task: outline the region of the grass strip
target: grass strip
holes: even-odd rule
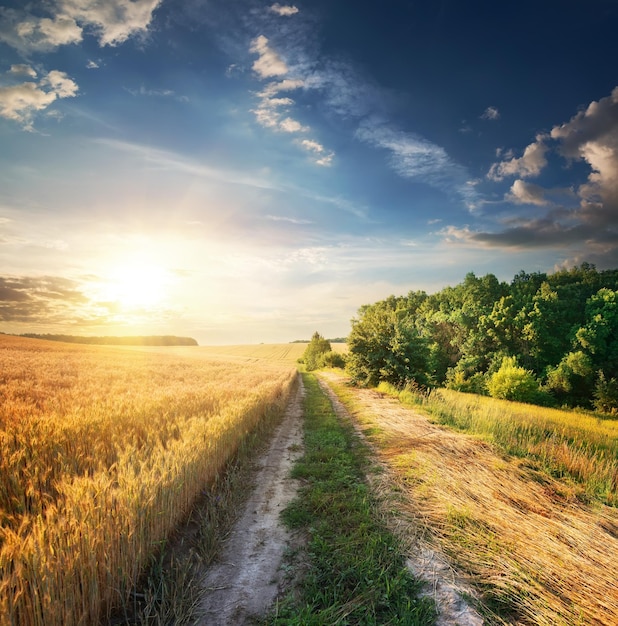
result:
[[[398,541],[377,519],[376,506],[365,480],[365,474],[370,464],[367,447],[360,441],[351,424],[337,418],[330,401],[320,388],[314,374],[302,374],[306,390],[305,403],[305,453],[293,470],[293,476],[303,482],[297,497],[282,514],[287,526],[306,535],[307,543],[296,563],[302,574],[302,579],[277,607],[276,613],[267,620],[267,624],[340,625],[429,625],[435,622],[435,604],[428,598],[419,596],[421,584],[407,570]]]

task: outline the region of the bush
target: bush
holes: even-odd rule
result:
[[[446,387],[457,391],[482,395],[487,395],[486,379],[482,373],[477,373],[467,378],[463,371],[460,370],[450,369],[447,375]]]
[[[607,380],[603,372],[601,371],[593,394],[594,398],[593,405],[596,410],[604,413],[613,414],[618,413],[618,381],[614,378]]]
[[[335,352],[332,350],[321,354],[318,360],[318,368],[344,368],[346,363],[345,357],[343,354]]]
[[[515,357],[504,357],[501,365],[498,371],[491,375],[487,381],[487,389],[490,395],[495,398],[532,403],[537,402],[539,397],[539,385],[533,373],[517,365],[517,361]]]

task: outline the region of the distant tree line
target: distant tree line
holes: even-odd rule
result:
[[[330,338],[325,340],[329,342],[330,343],[346,343],[348,338],[344,337],[338,337],[336,338]],[[310,341],[311,340],[303,339],[299,339],[289,342],[292,343],[309,343]]]
[[[469,272],[462,283],[431,295],[420,291],[362,306],[352,324],[348,345],[347,368],[356,384],[373,385],[386,381],[400,387],[407,385],[444,386],[459,390],[548,405],[592,407],[604,412],[616,412],[618,408],[618,270],[598,271],[593,264],[585,264],[551,274],[519,272],[510,283],[501,282],[492,274],[481,277]]]
[[[87,344],[92,345],[120,345],[143,346],[197,346],[198,342],[194,339],[189,337],[165,336],[124,336],[120,337],[112,336],[81,336],[54,334],[41,334],[28,333],[20,335],[24,337],[71,343]]]

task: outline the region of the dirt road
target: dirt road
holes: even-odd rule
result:
[[[254,489],[239,519],[226,542],[218,560],[212,565],[203,581],[204,595],[200,612],[201,617],[200,626],[226,626],[232,624],[236,626],[253,623],[252,618],[263,616],[269,611],[281,588],[282,580],[281,565],[285,549],[291,537],[279,520],[279,514],[297,493],[297,482],[290,478],[291,467],[302,454],[302,440],[303,414],[302,401],[304,389],[300,380],[297,392],[292,399],[282,422],[275,432],[269,448],[258,462]],[[437,626],[481,626],[482,620],[462,599],[459,593],[463,587],[455,585],[452,572],[446,560],[434,551],[417,546],[414,555],[408,554],[408,565],[414,574],[428,581],[427,592],[436,602],[439,612]],[[319,382],[330,398],[336,412],[347,417],[346,410],[324,381]],[[375,405],[377,410],[384,410],[384,406]]]
[[[289,536],[279,519],[279,514],[297,493],[297,482],[290,478],[291,468],[302,453],[302,399],[305,391],[300,379],[297,391],[291,400],[282,422],[276,430],[269,447],[258,462],[255,478],[255,487],[240,518],[234,526],[217,561],[212,565],[203,581],[204,597],[200,609],[201,619],[200,626],[226,626],[232,624],[239,626],[251,622],[252,617],[263,616],[274,602],[281,585],[282,573],[280,567]]]

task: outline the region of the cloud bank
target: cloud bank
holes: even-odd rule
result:
[[[566,254],[575,262],[583,259],[609,266],[618,264],[618,86],[608,96],[590,103],[586,109],[579,112],[567,122],[553,127],[548,135],[537,135],[536,140],[525,149],[522,157],[509,159],[493,164],[487,176],[492,180],[500,181],[509,176],[518,176],[505,197],[509,202],[549,208],[544,216],[529,218],[509,218],[503,221],[504,228],[497,232],[479,232],[451,227],[442,233],[451,240],[492,247],[504,247],[520,249],[544,247],[564,248]],[[575,207],[568,207],[549,199],[552,191],[521,179],[539,176],[547,165],[547,156],[550,152],[564,159],[567,164],[577,162],[585,164],[589,170],[586,180],[569,193],[576,201]]]

